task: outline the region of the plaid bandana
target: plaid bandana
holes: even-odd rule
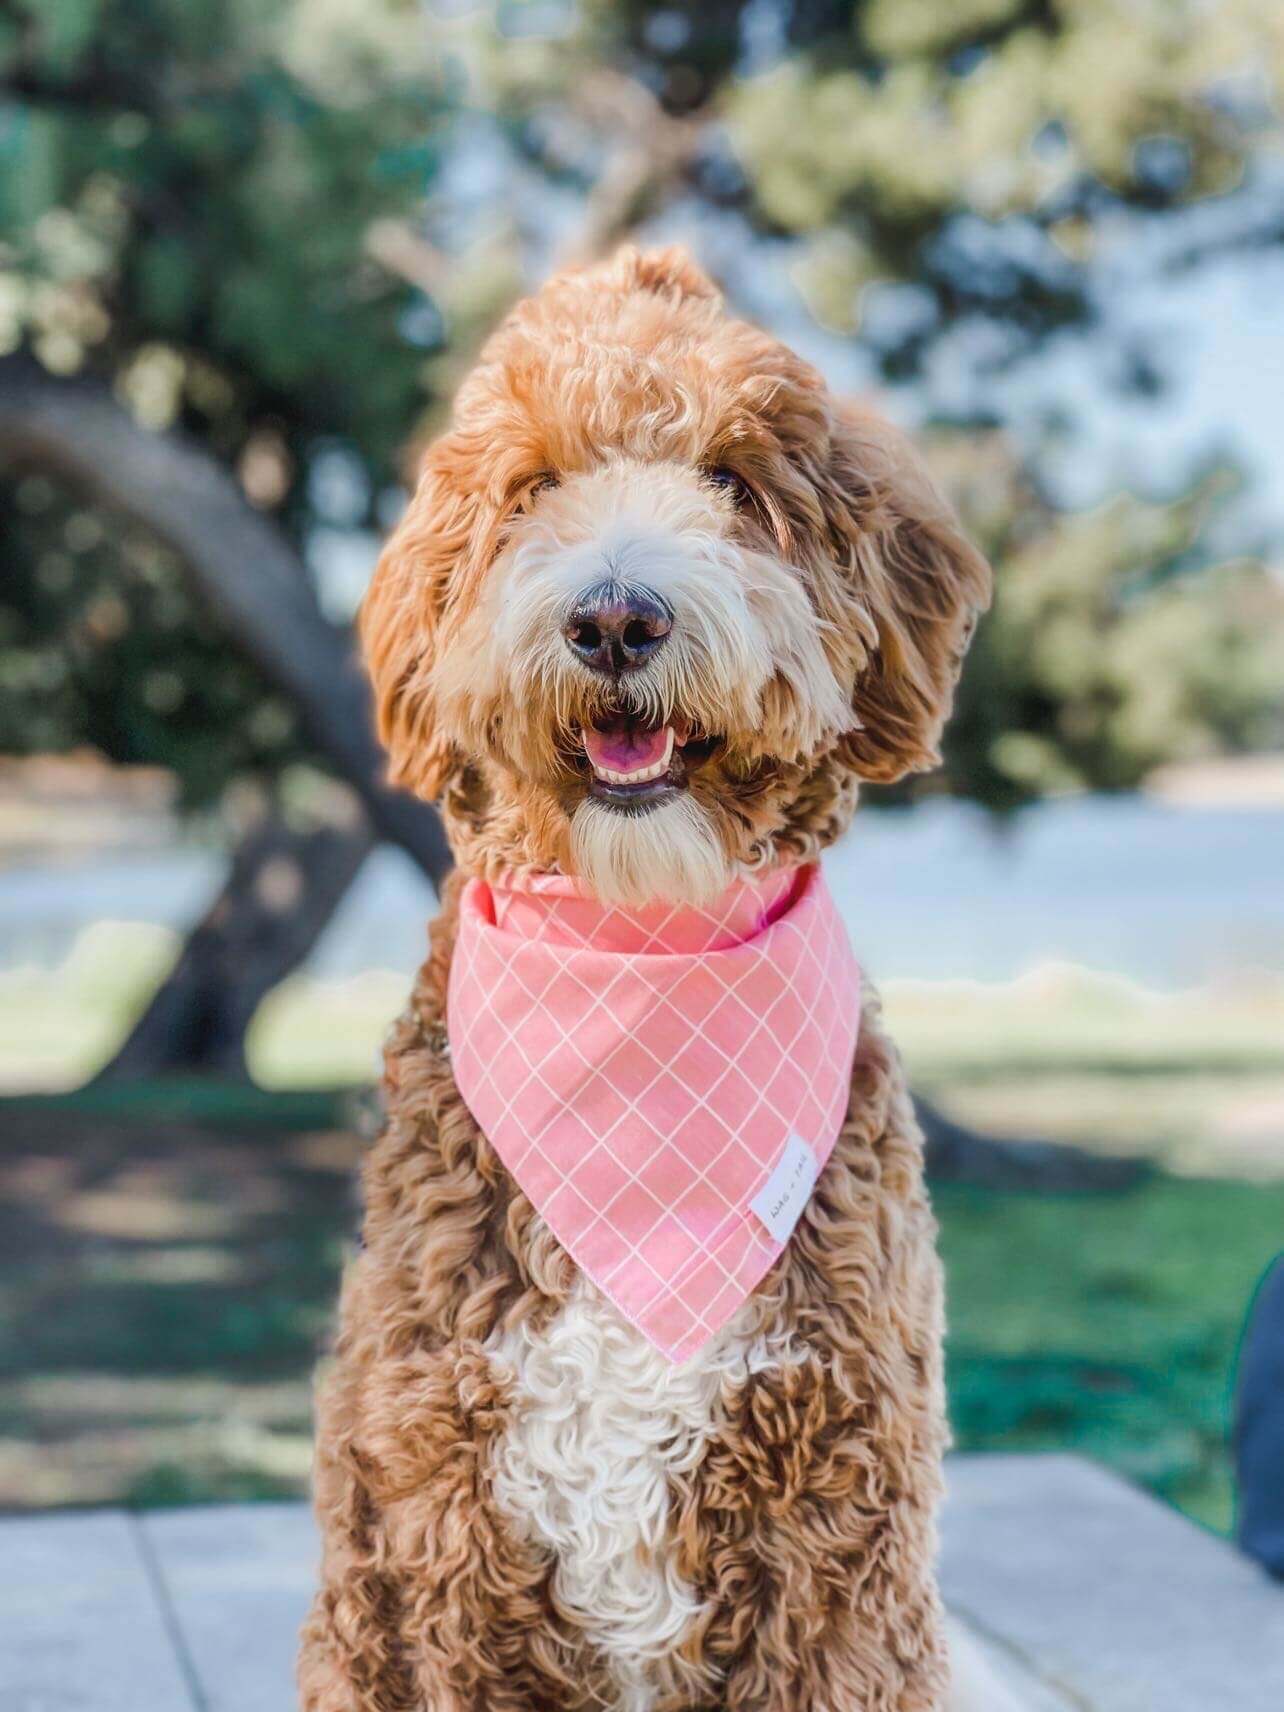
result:
[[[804,866],[737,881],[711,906],[608,907],[571,879],[541,875],[509,890],[473,878],[463,892],[448,994],[448,1025],[454,1073],[465,1102],[512,1175],[576,1263],[654,1345],[675,1363],[694,1355],[735,1313],[785,1247],[845,1117],[859,1017],[860,974],[820,868]]]

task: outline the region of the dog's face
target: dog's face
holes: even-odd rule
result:
[[[360,621],[393,780],[441,801],[458,859],[473,871],[552,867],[580,875],[607,900],[707,899],[743,867],[813,855],[847,824],[860,777],[886,781],[931,764],[973,618],[988,596],[988,572],[907,445],[884,422],[837,406],[815,371],[766,334],[725,316],[713,287],[680,252],[623,252],[604,268],[560,276],[509,316],[459,394],[452,429],[428,450],[417,493],[381,560]]]

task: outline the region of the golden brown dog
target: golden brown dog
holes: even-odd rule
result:
[[[672,1369],[575,1269],[473,1121],[453,1082],[443,1019],[458,887],[451,882],[408,1008],[386,1050],[387,1126],[366,1164],[364,1245],[346,1279],[336,1356],[321,1393],[316,1498],[324,1541],[323,1583],[305,1632],[300,1681],[305,1712],[564,1712],[597,1707],[629,1712],[938,1712],[953,1701],[932,1560],[942,1455],[941,1288],[916,1127],[897,1060],[867,1005],[843,1132],[786,1251],[731,1325],[687,1365]],[[428,450],[416,496],[380,561],[361,626],[394,780],[440,803],[461,875],[557,870],[582,876],[604,900],[705,899],[742,871],[815,859],[848,825],[861,779],[886,781],[929,766],[989,573],[905,441],[875,416],[838,405],[815,371],[766,334],[727,317],[710,282],[681,254],[626,251],[602,268],[563,275],[511,313],[459,394],[452,428]],[[625,728],[664,736],[649,777],[620,776],[589,762],[592,735]]]

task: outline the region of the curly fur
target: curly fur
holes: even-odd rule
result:
[[[449,885],[411,1001],[386,1050],[387,1126],[366,1163],[364,1245],[345,1278],[336,1353],[319,1392],[316,1502],[323,1533],[323,1581],[305,1631],[299,1676],[304,1712],[697,1712],[943,1712],[949,1675],[932,1568],[942,1449],[941,1288],[917,1132],[899,1067],[869,1001],[842,1134],[788,1248],[732,1325],[686,1366],[671,1370],[578,1274],[468,1114],[452,1078],[443,1017],[459,882]],[[764,334],[727,318],[710,284],[682,255],[624,252],[605,268],[560,277],[508,318],[460,394],[453,429],[427,452],[418,493],[383,556],[363,612],[362,632],[394,778],[440,803],[462,874],[563,867],[620,896],[692,896],[743,868],[814,857],[847,826],[860,782],[929,765],[988,574],[907,446],[874,417],[836,405],[813,370]],[[688,718],[719,741],[691,772],[682,821],[610,822],[600,840],[573,733],[602,710],[605,691],[550,641],[564,600],[604,567],[637,561],[665,584],[676,614],[674,647],[624,692],[653,718]],[[706,474],[713,465],[734,469],[746,496],[740,506]]]
[[[520,1410],[496,1459],[494,1490],[517,1529],[555,1554],[555,1595],[612,1667],[623,1712],[645,1712],[655,1703],[654,1680],[667,1674],[697,1688],[709,1673],[683,1658],[678,1645],[701,1613],[701,1597],[681,1566],[681,1542],[672,1524],[674,1482],[695,1478],[720,1423],[723,1388],[744,1386],[753,1375],[801,1358],[801,1349],[786,1327],[764,1324],[765,1299],[753,1300],[695,1361],[676,1369],[635,1331],[594,1287],[579,1277],[570,1298],[543,1335],[522,1327],[497,1343],[497,1354],[519,1386]]]

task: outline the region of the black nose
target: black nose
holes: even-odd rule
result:
[[[575,657],[594,670],[617,675],[643,666],[664,644],[672,629],[672,611],[658,594],[636,585],[605,582],[582,593],[563,627],[563,635]]]

